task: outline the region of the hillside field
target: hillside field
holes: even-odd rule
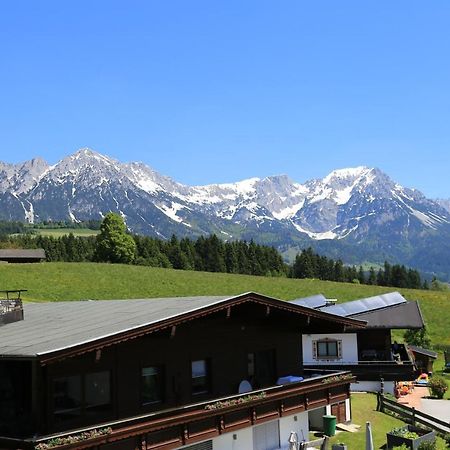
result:
[[[339,302],[347,301],[397,290],[395,288],[331,282],[312,279],[291,279],[176,270],[136,266],[92,263],[43,263],[39,264],[10,264],[0,265],[0,289],[29,289],[23,296],[24,300],[43,301],[77,300],[88,299],[114,299],[209,295],[233,295],[251,291],[286,300],[322,293],[329,298],[337,298]],[[398,289],[408,300],[419,300],[422,311],[434,345],[450,345],[450,292]]]
[[[37,228],[33,229],[34,233],[44,236],[53,237],[57,238],[65,235],[69,235],[71,232],[75,236],[79,236],[83,237],[92,236],[99,234],[99,230],[94,230],[86,228]]]

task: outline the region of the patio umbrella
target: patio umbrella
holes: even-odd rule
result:
[[[366,422],[366,445],[365,450],[374,450],[374,447],[372,433],[371,424],[370,422]]]
[[[298,440],[298,436],[296,432],[292,431],[289,436],[288,441],[289,445],[288,450],[297,450],[299,449]]]

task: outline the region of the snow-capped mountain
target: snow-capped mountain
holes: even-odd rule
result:
[[[450,199],[437,199],[436,202],[437,203],[444,208],[449,212],[450,212]]]
[[[46,220],[68,220],[77,221],[101,218],[106,212],[113,211],[120,213],[132,231],[165,238],[173,234],[194,236],[214,232],[227,239],[239,238],[252,239],[275,245],[282,249],[297,248],[312,244],[327,253],[341,256],[340,251],[358,243],[359,249],[352,251],[353,259],[379,261],[389,256],[407,264],[413,259],[422,242],[438,242],[442,252],[442,236],[450,236],[450,213],[448,203],[430,200],[417,190],[402,187],[377,168],[360,167],[336,170],[324,178],[297,183],[285,175],[268,177],[263,179],[253,178],[234,183],[202,186],[186,186],[160,174],[142,163],[123,163],[85,148],[51,166],[39,158],[20,164],[0,163],[0,219],[35,222]]]

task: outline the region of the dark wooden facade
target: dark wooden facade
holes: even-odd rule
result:
[[[302,360],[301,333],[343,332],[344,324],[282,310],[263,303],[243,302],[231,307],[153,332],[114,343],[103,343],[102,347],[63,351],[59,351],[56,357],[49,355],[39,360],[0,360],[0,402],[7,400],[9,406],[0,409],[0,435],[20,440],[21,444],[3,439],[3,448],[15,448],[26,447],[30,436],[40,437],[85,427],[90,428],[112,421],[129,421],[131,417],[147,415],[144,427],[139,419],[131,436],[141,436],[141,430],[145,434],[146,448],[175,448],[181,443],[194,441],[196,436],[205,436],[203,428],[214,434],[230,431],[230,427],[244,427],[269,417],[279,417],[285,411],[304,410],[313,405],[322,406],[333,400],[342,401],[348,397],[349,380],[340,380],[325,385],[322,380],[299,383],[289,389],[276,388],[250,407],[242,406],[226,415],[205,411],[204,407],[193,415],[186,415],[185,406],[236,396],[240,381],[250,378],[254,390],[272,388],[280,376],[303,375]],[[80,404],[75,414],[56,413],[61,379],[67,384],[78,383],[80,392]],[[159,368],[160,398],[156,401],[143,403],[142,369],[149,367]],[[192,361],[205,361],[208,373],[205,390],[196,393],[193,387]],[[108,380],[105,388],[108,392],[90,394],[86,392],[94,376],[96,380]],[[118,440],[126,439],[125,425],[114,425],[113,431]],[[101,395],[104,400],[102,405],[87,405],[87,395]],[[171,434],[176,435],[172,444],[157,446]],[[155,426],[154,421],[161,415],[165,417],[163,426]]]

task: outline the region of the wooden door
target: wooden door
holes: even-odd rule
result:
[[[345,402],[341,402],[331,406],[331,414],[336,416],[337,420],[337,423],[344,423],[346,420],[346,404]]]

